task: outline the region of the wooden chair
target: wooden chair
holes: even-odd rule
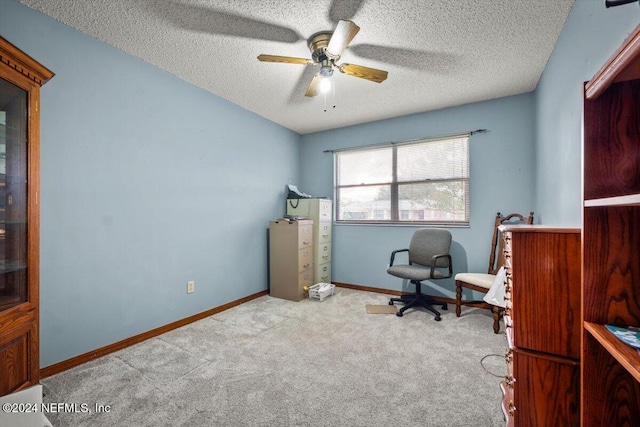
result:
[[[459,273],[455,275],[456,291],[456,316],[460,318],[462,305],[488,309],[492,311],[493,315],[493,329],[496,334],[500,332],[499,320],[505,310],[501,307],[489,304],[483,300],[465,301],[462,300],[462,287],[486,294],[493,283],[496,274],[503,265],[504,261],[503,250],[503,244],[498,227],[504,224],[533,224],[534,213],[530,212],[528,217],[515,213],[509,215],[504,218],[499,211],[495,219],[488,270],[487,273]]]

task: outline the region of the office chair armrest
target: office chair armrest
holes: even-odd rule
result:
[[[410,250],[408,249],[401,249],[399,250],[395,250],[391,253],[390,262],[389,266],[393,266],[393,264],[395,257],[396,253],[403,252],[407,252]]]
[[[449,274],[446,276],[441,277],[444,278],[449,278],[453,276],[452,263],[452,259],[450,254],[437,254],[439,255],[434,255],[431,259],[431,266],[430,277],[434,279],[434,274],[436,267],[437,260],[441,258],[447,258],[448,260],[448,264]]]

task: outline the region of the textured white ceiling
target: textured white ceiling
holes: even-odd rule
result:
[[[24,4],[258,114],[301,134],[533,91],[575,0],[178,0],[19,0]],[[258,62],[259,53],[310,58],[306,39],[315,32],[333,29],[338,19],[351,19],[362,28],[342,55],[341,61],[389,71],[388,79],[380,84],[339,73],[334,74],[335,92],[306,99],[303,92],[318,69],[314,66]]]

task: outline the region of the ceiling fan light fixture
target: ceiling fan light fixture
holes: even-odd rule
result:
[[[330,91],[332,86],[330,78],[325,76],[322,79],[320,82],[320,87],[319,85],[320,90],[322,93],[326,93]]]
[[[333,74],[333,69],[331,65],[324,65],[320,68],[319,73],[320,75],[326,78],[327,77],[331,77]]]

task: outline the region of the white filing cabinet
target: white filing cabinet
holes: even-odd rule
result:
[[[331,251],[332,229],[332,203],[331,199],[312,198],[308,199],[287,199],[287,215],[296,215],[313,220],[314,271],[314,283],[331,283]]]

